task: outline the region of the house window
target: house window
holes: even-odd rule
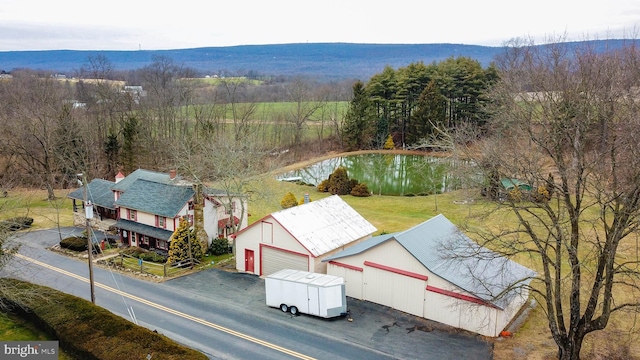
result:
[[[147,236],[142,236],[141,240],[141,244],[145,245],[149,245],[149,237]]]
[[[166,228],[166,218],[161,216],[156,215],[156,226],[162,228]]]
[[[157,248],[159,249],[168,250],[168,241],[158,239],[156,243]]]
[[[137,219],[137,210],[127,209],[127,217],[129,220],[136,221]]]

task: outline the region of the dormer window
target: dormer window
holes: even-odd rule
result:
[[[137,219],[137,210],[127,209],[127,219],[134,221],[138,220]]]
[[[162,228],[166,228],[166,219],[165,217],[156,215],[156,227]]]

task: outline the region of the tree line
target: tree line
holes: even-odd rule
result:
[[[488,101],[487,92],[498,79],[498,72],[493,65],[484,69],[477,60],[465,57],[451,57],[441,62],[428,65],[418,62],[395,70],[388,66],[380,73],[373,76],[366,84],[360,81],[353,84],[353,97],[344,121],[343,140],[348,149],[380,149],[390,134],[396,146],[417,148],[424,144],[425,140],[445,129],[451,129],[463,123],[481,127],[487,119],[487,115],[483,108]]]
[[[303,148],[303,142],[316,139],[319,145],[327,138],[337,138],[338,123],[343,116],[335,103],[349,99],[351,83],[322,83],[302,77],[257,84],[247,77],[222,77],[211,83],[195,77],[195,71],[166,57],[158,57],[145,67],[130,72],[117,72],[107,58],[99,55],[90,58],[73,79],[60,79],[50,74],[28,69],[12,70],[11,77],[0,79],[0,117],[3,127],[0,137],[0,188],[19,186],[45,187],[53,199],[55,188],[76,185],[79,173],[84,173],[90,179],[95,177],[112,179],[119,170],[127,173],[139,168],[165,171],[176,166],[195,171],[188,161],[209,165],[209,169],[200,168],[195,175],[203,181],[234,169],[221,169],[219,164],[229,163],[228,157],[238,157],[241,152],[261,157],[290,148]],[[292,105],[278,109],[265,110],[259,103],[273,101],[287,102]],[[204,149],[212,150],[206,161],[187,158]]]

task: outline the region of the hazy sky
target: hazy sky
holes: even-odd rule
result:
[[[440,1],[398,0],[387,1],[355,0],[240,0],[218,1],[196,0],[166,1],[116,0],[102,1],[56,0],[3,0],[0,4],[0,51],[62,49],[85,50],[128,50],[177,49],[198,47],[311,42],[394,43],[459,43],[497,46],[510,39],[518,37],[534,37],[538,43],[549,37],[555,38],[566,34],[569,40],[620,38],[638,38],[636,33],[640,28],[640,0],[539,0],[535,1],[477,0]]]

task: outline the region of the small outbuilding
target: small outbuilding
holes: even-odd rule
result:
[[[504,330],[527,301],[529,295],[527,286],[535,273],[531,270],[478,245],[461,232],[458,228],[441,214],[403,232],[376,236],[324,259],[328,263],[327,274],[344,277],[347,296],[388,306],[411,314],[490,337],[496,337]]]
[[[325,274],[327,264],[322,262],[323,259],[371,237],[377,229],[337,195],[329,197],[275,212],[262,218],[236,234],[235,238],[237,270],[262,276],[269,275],[283,269],[292,269]]]

